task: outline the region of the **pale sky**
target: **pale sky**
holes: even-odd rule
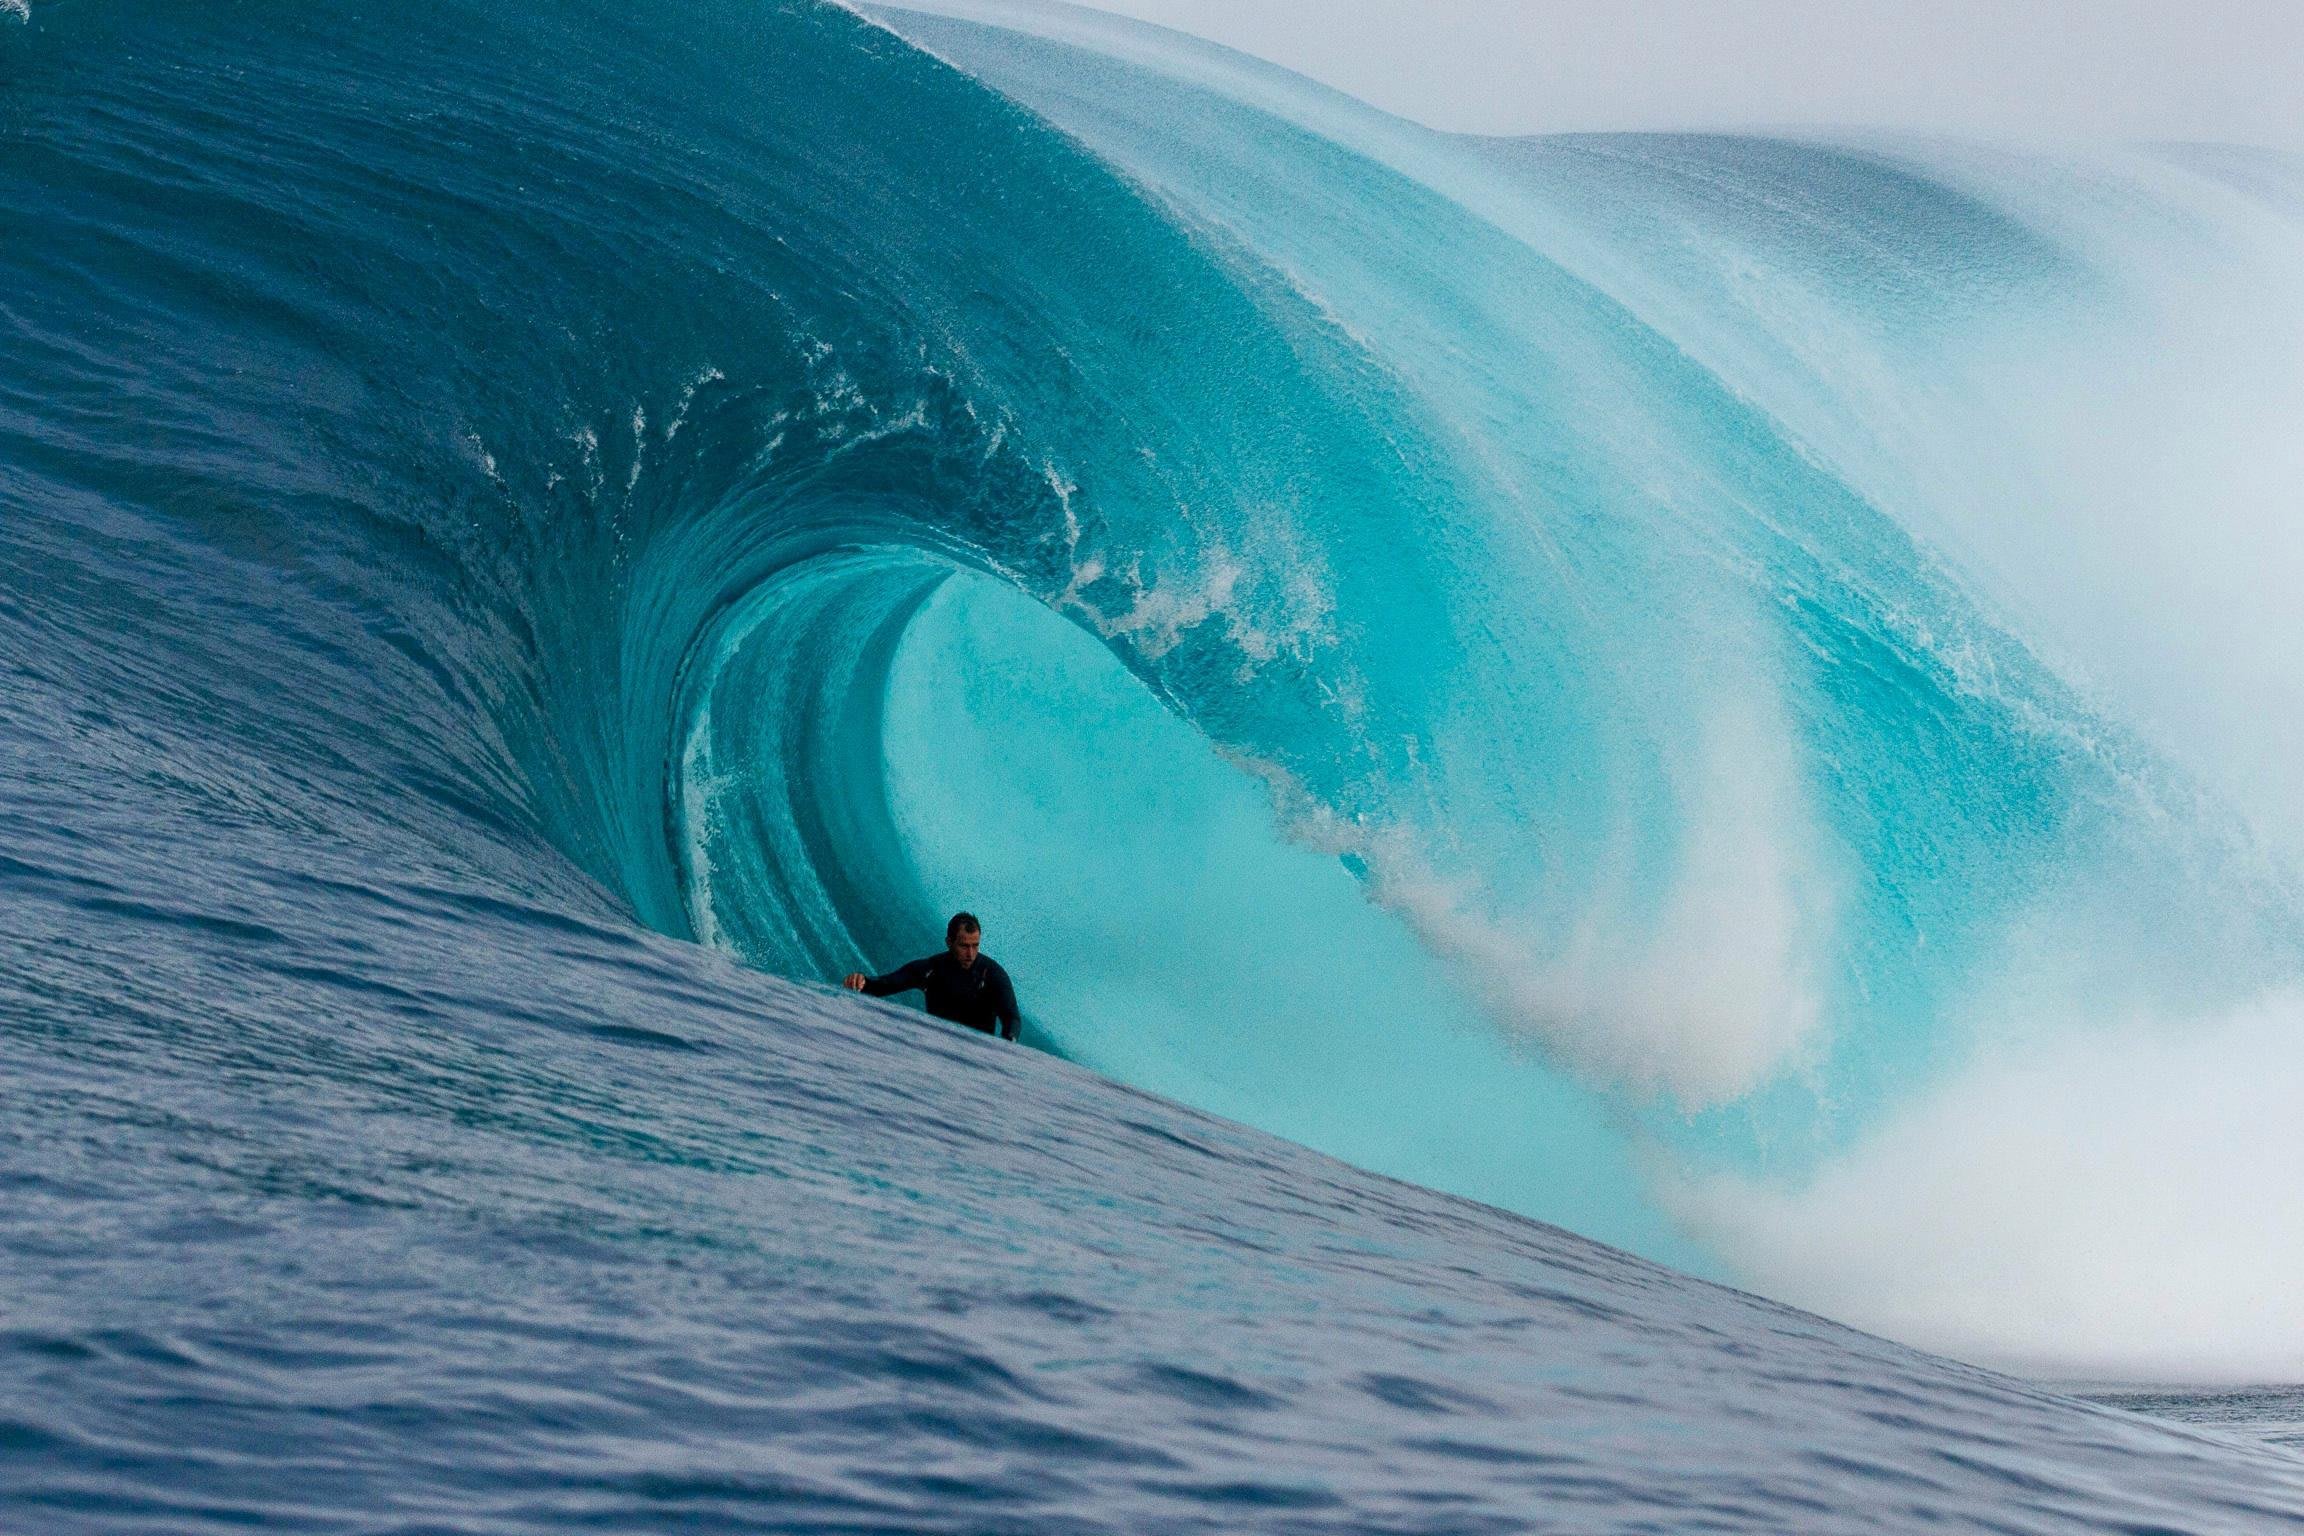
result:
[[[1287,66],[1391,111],[1443,128],[1496,133],[1579,129],[1870,124],[2002,136],[2194,138],[2304,146],[2304,0],[1477,0],[1086,0],[1089,5],[1180,29]]]

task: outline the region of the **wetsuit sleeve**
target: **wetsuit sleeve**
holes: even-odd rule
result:
[[[1003,969],[995,977],[996,986],[995,1011],[1001,1038],[1012,1041],[1017,1039],[1020,1026],[1020,1014],[1012,982]]]
[[[927,980],[931,957],[914,961],[884,975],[867,979],[863,991],[867,996],[885,997],[922,988]]]

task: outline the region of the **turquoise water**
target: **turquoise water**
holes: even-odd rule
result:
[[[2288,1453],[2093,1407],[1718,1285],[1755,1288],[1975,1358],[2153,1380],[2304,1370],[2284,1274],[2288,1005],[2304,943],[2280,783],[2281,621],[2238,494],[2164,499],[2174,423],[2251,418],[2176,365],[2195,321],[2245,398],[2279,419],[2294,167],[2273,156],[1666,138],[1444,139],[1198,44],[1050,8],[882,12],[695,0],[660,8],[40,1],[0,31],[0,1523],[14,1529],[1516,1530],[2287,1529],[2304,1503]],[[826,985],[916,955],[963,904],[1020,982],[1029,1050],[1002,1051]],[[2051,1148],[2006,1139],[2032,1047],[2081,1064],[2014,1114]],[[2249,326],[2207,327],[2225,294],[2260,299]]]

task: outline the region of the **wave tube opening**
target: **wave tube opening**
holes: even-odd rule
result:
[[[1191,1102],[1397,1177],[1451,1189],[1692,1267],[1707,1267],[1643,1192],[1636,1138],[1603,1100],[1497,1034],[1459,978],[1366,890],[1346,859],[1289,838],[1263,779],[1226,755],[1087,629],[996,578],[913,548],[828,554],[780,575],[724,623],[700,689],[679,778],[685,866],[697,934],[771,970],[829,978],[856,964],[883,970],[937,947],[945,916],[964,907],[984,919],[987,947],[1016,977],[1029,1041],[1135,1086]]]

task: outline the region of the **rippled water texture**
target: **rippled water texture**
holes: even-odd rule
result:
[[[1981,512],[2036,469],[2046,438],[2006,439],[1975,338],[2103,347],[2122,269],[2096,237],[2148,206],[2276,246],[2287,163],[2243,157],[2082,181],[2048,161],[1716,140],[1442,141],[1228,57],[1049,11],[868,18],[815,4],[0,0],[0,1529],[13,1532],[363,1531],[2250,1532],[2304,1529],[2304,1465],[2266,1429],[2283,1401],[2135,1393],[2093,1405],[1714,1284],[1735,1279],[1982,1357],[2223,1373],[2296,1344],[2280,1203],[2282,1061],[2210,1050],[2278,1038],[2302,946],[2286,846],[2210,734],[2144,708],[2141,675],[2065,665],[2114,615],[2027,608],[2026,544]],[[2178,1174],[2070,1191],[1991,1119],[2013,977],[2040,1010],[2118,995],[2162,1034],[2085,1038],[2093,1104]],[[963,902],[1021,984],[1029,1048],[1006,1048],[822,984],[917,954]],[[2216,1140],[2139,1111],[2124,1064],[2219,1109]],[[1927,386],[1901,395],[1857,365],[1894,354]],[[1944,1171],[1956,1199],[1866,1172]]]

